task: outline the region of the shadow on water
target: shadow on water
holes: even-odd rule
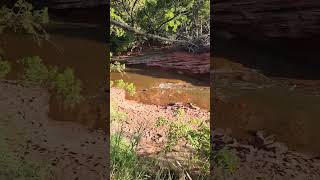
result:
[[[304,41],[293,41],[295,40],[288,41],[284,40],[262,41],[253,41],[241,39],[233,39],[229,40],[218,38],[216,38],[216,45],[214,48],[215,57],[223,57],[235,62],[240,63],[250,68],[258,70],[265,75],[274,77],[285,78],[308,79],[312,80],[316,79],[320,79],[320,71],[317,69],[320,65],[320,61],[318,61],[318,55],[314,53],[318,50],[308,44]],[[295,46],[291,44],[300,44],[300,45]]]
[[[250,72],[250,76],[257,76],[261,73],[271,79],[271,82],[262,80],[258,83],[248,80],[240,80],[230,76],[216,78],[213,83],[215,94],[211,99],[215,108],[215,112],[214,121],[217,127],[224,128],[231,128],[234,135],[239,138],[246,140],[250,139],[250,132],[254,132],[260,130],[266,130],[267,133],[275,135],[276,140],[286,143],[289,147],[299,151],[315,153],[320,153],[320,145],[313,140],[320,138],[319,127],[319,121],[320,113],[318,110],[320,107],[320,88],[319,84],[320,76],[320,72],[315,70],[320,66],[312,60],[312,55],[308,58],[299,60],[295,59],[289,59],[286,57],[291,57],[287,49],[275,49],[253,44],[242,44],[245,42],[230,41],[220,42],[221,38],[216,44],[217,46],[215,51],[216,57],[213,64],[218,64],[220,65],[213,68],[218,71],[224,68],[231,68],[231,74],[239,70],[243,73]],[[300,80],[298,86],[290,85],[292,81],[296,83],[296,79]],[[303,84],[311,84],[308,88]],[[251,73],[252,69],[256,73]],[[278,81],[280,77],[282,81]]]

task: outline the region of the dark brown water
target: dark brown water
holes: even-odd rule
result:
[[[62,110],[58,104],[54,99],[50,99],[50,109],[49,116],[56,120],[79,122],[93,128],[106,128],[107,124],[107,115],[109,111],[107,104],[108,100],[100,89],[106,86],[106,80],[110,70],[107,69],[108,57],[107,45],[103,38],[105,32],[101,31],[101,27],[94,24],[64,23],[54,22],[49,28],[50,38],[50,42],[41,42],[40,47],[30,36],[11,34],[7,34],[0,37],[3,48],[5,52],[5,57],[12,62],[28,56],[40,56],[45,64],[50,65],[56,65],[60,68],[71,67],[74,69],[76,75],[82,81],[83,95],[87,100],[78,107],[73,110]],[[132,99],[146,103],[164,104],[178,102],[191,102],[202,107],[209,109],[209,88],[198,85],[192,78],[186,78],[173,73],[160,71],[156,69],[150,70],[134,70],[128,69],[127,76],[123,77],[113,73],[111,78],[119,78],[136,84],[138,93]],[[161,83],[168,83],[166,82],[180,83],[187,87],[169,89],[151,89]],[[18,79],[20,75],[15,66],[9,78]],[[148,95],[144,96],[146,91]],[[154,98],[157,96],[158,100]],[[147,91],[142,90],[149,89]]]
[[[205,109],[210,110],[210,88],[197,80],[186,76],[175,73],[164,71],[160,71],[156,69],[136,69],[130,68],[126,70],[125,76],[119,73],[111,73],[111,80],[115,80],[122,79],[126,82],[131,82],[135,84],[137,88],[137,94],[132,97],[127,95],[127,98],[148,104],[167,105],[171,103],[176,103],[178,102],[186,104],[187,103],[191,103],[195,105]]]
[[[215,59],[216,70],[226,70],[230,72],[228,76],[216,78],[214,82],[215,96],[215,111],[214,121],[217,127],[230,128],[236,137],[246,139],[250,137],[249,132],[260,130],[264,130],[269,134],[274,134],[276,139],[287,144],[291,148],[300,151],[314,153],[320,153],[320,145],[316,140],[320,138],[320,123],[319,119],[320,115],[320,104],[319,77],[315,76],[308,78],[304,75],[309,73],[314,70],[314,66],[308,70],[308,66],[300,66],[290,61],[283,56],[275,56],[271,51],[268,55],[268,49],[264,49],[248,46],[231,43],[217,49],[216,53],[219,58]],[[239,78],[238,74],[246,74],[247,78]],[[270,79],[260,79],[262,73]],[[256,74],[250,71],[255,70]],[[299,72],[294,70],[299,68]]]

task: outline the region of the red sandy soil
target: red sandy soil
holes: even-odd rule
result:
[[[123,124],[124,133],[130,136],[134,133],[138,131],[139,127],[142,131],[142,136],[138,150],[140,154],[145,155],[153,155],[158,153],[164,146],[166,139],[166,132],[164,128],[156,128],[155,125],[159,117],[163,117],[171,121],[178,121],[174,111],[178,108],[183,108],[185,112],[185,116],[181,119],[182,121],[187,120],[191,118],[198,118],[204,120],[209,120],[210,114],[208,111],[195,107],[189,107],[180,105],[164,106],[143,104],[136,101],[125,99],[125,91],[116,88],[112,88],[110,96],[114,107],[119,111],[127,114],[127,118]],[[184,151],[180,147],[176,147],[176,150]],[[170,154],[175,156],[183,152],[177,152],[174,154]],[[115,132],[116,128],[111,131]]]

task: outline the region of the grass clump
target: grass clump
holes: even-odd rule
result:
[[[110,121],[113,122],[123,122],[127,117],[128,116],[124,113],[117,111],[114,107],[114,105],[111,101],[110,106]]]
[[[1,56],[0,59],[0,79],[2,79],[6,77],[7,75],[11,70],[11,63],[10,65],[9,61],[2,60]]]
[[[9,128],[0,124],[0,136],[3,138],[0,138],[0,179],[3,180],[49,180],[54,179],[53,170],[51,165],[46,161],[39,162],[37,161],[32,161],[18,158],[18,156],[12,152],[13,148],[10,147],[9,143],[5,141],[5,137],[11,137],[16,135],[11,133],[11,128]],[[5,117],[1,116],[0,122],[2,123]],[[8,118],[12,118],[9,115]],[[18,142],[20,142],[19,140],[18,138]],[[7,120],[10,121],[10,119]]]
[[[136,152],[135,147],[133,147],[129,140],[125,138],[120,134],[115,134],[111,136],[111,163],[112,161],[111,168],[111,179],[117,180],[118,179],[126,180],[137,179],[144,179],[144,174],[145,174],[144,170],[142,170],[140,161]]]
[[[52,176],[50,168],[51,167],[44,163],[25,161],[23,161],[18,159],[14,156],[8,152],[3,151],[1,148],[0,153],[0,179],[11,180],[23,179],[24,180],[39,180],[50,179]]]
[[[231,151],[225,148],[221,150],[215,155],[214,160],[218,168],[223,169],[230,173],[236,172],[234,171],[239,167],[240,161],[238,157]]]
[[[177,145],[181,140],[185,140],[189,144],[190,144],[195,151],[193,155],[193,163],[189,164],[198,166],[204,175],[209,174],[210,158],[210,129],[209,125],[205,121],[198,119],[193,119],[186,121],[170,121],[162,117],[159,117],[156,123],[156,127],[163,127],[163,126],[167,127],[167,141],[165,145],[164,152],[167,153],[171,151],[173,147]],[[178,109],[177,114],[178,118],[184,115],[184,111]]]

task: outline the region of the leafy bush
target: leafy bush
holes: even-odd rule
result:
[[[126,93],[127,91],[129,95],[132,96],[136,94],[136,88],[134,84],[132,83],[124,82],[121,78],[120,80],[116,80],[113,82],[109,84],[113,84],[111,85],[115,84],[116,87],[122,89],[126,90]]]
[[[70,68],[66,68],[63,73],[59,73],[56,77],[56,79],[54,82],[54,87],[56,94],[57,97],[63,101],[65,106],[73,108],[76,105],[82,102],[83,101],[83,97],[81,95],[81,89],[82,91],[81,85],[81,81],[76,78],[72,69]]]
[[[15,4],[12,9],[10,9],[4,6],[0,9],[0,34],[1,34],[6,31],[19,32],[30,34],[36,39],[38,40],[41,38],[48,39],[48,35],[43,27],[43,25],[48,23],[49,21],[48,10],[47,8],[40,10],[34,10],[32,4],[29,3],[24,0],[18,0]]]
[[[192,120],[182,122],[178,120],[176,121],[170,121],[163,117],[159,117],[156,123],[156,127],[166,126],[168,128],[167,133],[167,141],[164,149],[165,153],[170,152],[175,145],[177,145],[180,140],[186,140],[193,148],[196,152],[193,157],[198,163],[203,173],[208,173],[209,171],[210,144],[210,130],[209,125],[202,120],[196,119],[190,119]],[[196,126],[195,128],[191,126]]]
[[[28,57],[23,60],[22,63],[24,66],[23,78],[25,82],[30,82],[42,86],[48,87],[54,94],[59,100],[63,102],[64,107],[71,108],[78,104],[82,102],[84,98],[82,97],[81,92],[82,90],[81,85],[81,81],[75,77],[74,72],[71,68],[66,68],[61,74],[56,66],[52,66],[48,67],[42,63],[41,57],[35,56],[33,57]]]
[[[125,64],[121,64],[118,62],[114,62],[116,63],[111,63],[110,66],[110,72],[115,72],[124,73],[125,68]]]
[[[215,156],[214,159],[215,162],[217,167],[220,168],[227,170],[229,173],[233,173],[238,167],[240,162],[239,158],[231,151],[226,149],[223,149],[219,151],[218,152]]]
[[[23,79],[28,82],[35,83],[40,85],[44,85],[48,80],[49,71],[47,67],[42,63],[42,59],[41,58],[37,56],[32,56],[34,57],[29,57],[25,58],[22,62],[24,66],[24,68]]]
[[[1,56],[0,58],[0,79],[3,79],[11,70],[11,66],[9,62],[10,61],[6,61],[2,60]]]

